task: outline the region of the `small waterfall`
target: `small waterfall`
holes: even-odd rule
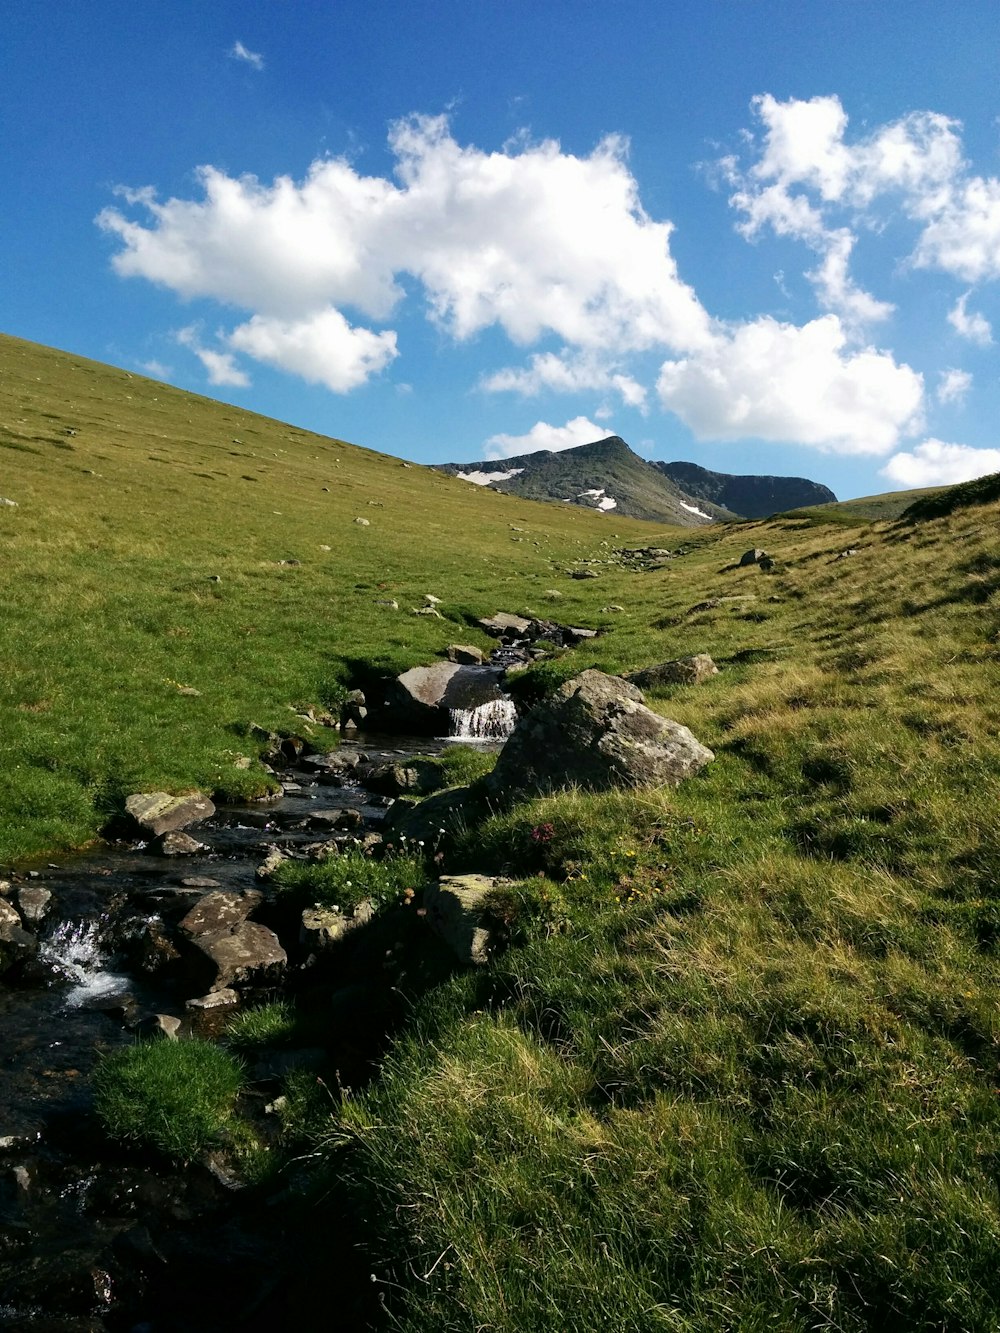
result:
[[[517,721],[517,713],[513,701],[508,697],[498,697],[471,709],[453,708],[449,710],[449,738],[456,740],[507,740]]]
[[[51,969],[55,978],[72,984],[66,996],[67,1007],[81,1008],[94,1000],[118,994],[128,987],[128,978],[109,971],[107,967],[107,955],[103,946],[102,934],[106,918],[86,921],[62,921],[40,945],[40,957]]]

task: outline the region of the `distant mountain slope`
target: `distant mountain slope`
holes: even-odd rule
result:
[[[655,462],[651,465],[661,471],[697,502],[719,506],[748,519],[761,519],[789,509],[837,502],[837,498],[830,488],[803,478],[724,474],[708,470],[694,463],[679,462]]]
[[[654,466],[635,454],[620,437],[612,436],[593,443],[556,452],[540,451],[492,463],[440,464],[436,469],[504,493],[540,500],[563,501],[646,520],[686,526],[701,526],[715,519],[732,519],[735,515],[715,502],[694,497]]]

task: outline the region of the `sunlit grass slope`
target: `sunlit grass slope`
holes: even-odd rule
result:
[[[505,910],[524,939],[483,972],[426,994],[373,1090],[348,1102],[328,1141],[334,1164],[368,1193],[376,1274],[401,1330],[596,1331],[863,1330],[990,1330],[999,1327],[1000,1163],[1000,833],[1000,506],[994,500],[921,523],[828,529],[788,519],[724,532],[662,572],[636,575],[627,602],[641,602],[650,629],[601,641],[608,665],[707,650],[723,668],[707,685],[665,689],[654,702],[716,750],[716,761],[673,793],[550,796],[475,824],[450,852],[452,866],[511,874]],[[764,546],[776,560],[773,572],[732,567],[741,545]]]
[[[239,755],[254,755],[253,743],[237,733],[246,724],[302,729],[291,710],[335,702],[358,661],[398,669],[433,659],[455,638],[489,642],[465,625],[461,611],[546,610],[545,589],[558,588],[560,618],[591,619],[599,606],[620,599],[621,577],[587,585],[565,577],[574,560],[606,553],[602,541],[648,541],[651,528],[626,520],[504,497],[388,456],[316,435],[65,353],[0,336],[0,495],[17,503],[0,509],[0,859],[89,838],[121,792],[143,786],[240,791],[262,786],[262,774],[233,766]],[[411,614],[428,592],[443,599],[444,621]],[[398,612],[378,604],[395,599]]]

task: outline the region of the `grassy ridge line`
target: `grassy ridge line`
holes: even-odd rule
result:
[[[707,648],[725,670],[702,687],[664,691],[655,702],[716,750],[716,761],[674,793],[552,796],[487,820],[450,851],[450,866],[522,876],[537,912],[523,946],[421,998],[376,1087],[347,1102],[326,1143],[332,1165],[361,1191],[374,1230],[368,1241],[395,1323],[405,1333],[679,1330],[980,1331],[1000,1326],[995,1270],[1000,1248],[1000,1096],[996,1056],[1000,1041],[1000,833],[1000,563],[995,542],[1000,506],[995,502],[922,524],[852,533],[859,555],[837,560],[845,532],[780,523],[758,526],[752,539],[775,554],[775,573],[733,570],[720,561],[726,538],[641,584],[678,649]]]
[[[546,610],[545,589],[558,585],[560,617],[591,622],[602,604],[621,600],[628,578],[623,573],[590,585],[567,579],[563,571],[580,558],[606,555],[605,542],[657,540],[656,531],[632,521],[496,495],[400,460],[319,436],[75,356],[0,337],[0,492],[19,506],[0,508],[0,549],[3,561],[3,632],[0,653],[0,861],[87,839],[120,792],[140,786],[248,791],[263,780],[234,766],[237,757],[254,753],[238,729],[251,721],[274,727],[298,725],[288,710],[335,700],[358,661],[398,670],[433,658],[455,637],[488,643],[465,625],[461,611]],[[427,592],[441,597],[451,621],[412,616]],[[397,598],[399,613],[375,604]]]

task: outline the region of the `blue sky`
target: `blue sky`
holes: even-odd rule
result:
[[[383,3],[246,3],[36,3],[12,7],[1,46],[0,328],[415,461],[475,461],[620,434],[647,457],[692,460],[722,471],[809,475],[844,497],[957,480],[999,470],[1000,208],[1000,9],[995,3],[715,0]]]

